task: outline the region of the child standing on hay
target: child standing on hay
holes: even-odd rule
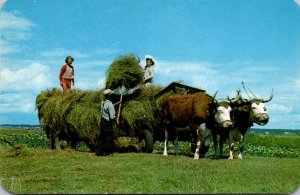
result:
[[[75,82],[74,81],[74,68],[72,64],[74,60],[75,59],[71,56],[67,56],[65,60],[66,64],[63,65],[60,72],[59,76],[60,82],[60,84],[63,89],[63,91],[70,91],[71,89],[71,83],[74,87]]]
[[[104,99],[101,103],[101,114],[100,131],[100,135],[99,139],[100,143],[100,147],[98,151],[96,153],[97,156],[105,156],[109,155],[113,153],[114,146],[113,133],[114,135],[113,126],[113,122],[115,118],[115,109],[113,104],[111,100],[110,101],[111,96],[114,92],[110,89],[106,89],[103,93],[104,95]]]
[[[152,85],[153,81],[154,72],[153,67],[154,63],[155,65],[153,58],[151,56],[147,55],[145,58],[146,62],[144,73],[144,81],[143,81],[146,86]]]

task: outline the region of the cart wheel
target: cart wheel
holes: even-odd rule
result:
[[[139,145],[140,151],[143,152],[148,153],[152,153],[153,151],[153,138],[152,133],[148,130],[144,130],[140,138]]]

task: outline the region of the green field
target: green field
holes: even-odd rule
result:
[[[0,129],[0,137],[11,140],[15,145],[22,144],[18,152],[7,144],[0,142],[0,180],[5,189],[12,193],[24,194],[33,193],[67,193],[71,194],[116,193],[232,193],[261,193],[284,194],[290,193],[296,190],[300,183],[300,165],[299,161],[300,141],[300,136],[270,135],[262,135],[252,134],[249,138],[249,146],[245,153],[243,160],[230,160],[224,159],[216,160],[212,158],[195,160],[188,154],[188,143],[179,143],[183,155],[175,156],[172,152],[172,146],[170,146],[171,154],[167,157],[162,156],[161,143],[155,142],[155,151],[151,154],[129,153],[116,153],[112,156],[104,157],[98,157],[86,150],[84,146],[80,147],[78,151],[69,150],[55,151],[48,149],[49,144],[42,131],[32,131]],[[279,148],[283,149],[282,154],[273,152]],[[265,149],[265,154],[259,151]]]

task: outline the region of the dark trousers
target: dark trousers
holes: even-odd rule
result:
[[[100,146],[96,154],[97,155],[104,156],[112,154],[114,150],[114,143],[112,122],[106,120],[102,118],[100,124],[100,135],[99,140]]]

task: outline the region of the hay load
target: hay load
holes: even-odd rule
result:
[[[98,139],[101,129],[99,129],[100,119],[100,104],[103,99],[103,89],[99,90],[74,90],[66,93],[58,89],[44,90],[36,97],[36,105],[40,122],[43,129],[52,142],[55,142],[54,138],[61,140],[66,140],[70,146],[76,147],[76,142],[82,141],[87,144],[93,152],[99,143]],[[120,109],[120,125],[114,127],[116,136],[122,135],[133,136],[140,135],[143,130],[148,129],[153,129],[153,124],[158,121],[158,113],[155,105],[154,96],[163,88],[160,86],[147,86],[141,85],[143,78],[143,70],[139,64],[138,58],[132,55],[118,57],[111,65],[107,71],[106,87],[115,90],[123,86],[127,89],[139,89],[132,93],[124,94],[122,109]],[[113,102],[120,101],[120,94],[116,93],[113,98]],[[51,147],[58,149],[60,145],[56,144]],[[118,106],[115,111],[118,113]]]
[[[83,141],[93,152],[98,143],[98,137],[100,132],[99,128],[100,120],[100,103],[103,98],[103,90],[94,90],[86,91],[76,90],[66,93],[57,89],[53,89],[52,91],[47,90],[40,93],[36,99],[36,105],[40,119],[41,126],[49,138],[55,136],[59,138],[59,140],[65,140],[70,142],[71,146],[76,147],[76,142]],[[148,87],[142,87],[140,93],[132,95],[123,105],[121,112],[121,123],[119,127],[115,126],[115,131],[117,135],[122,136],[122,132],[130,136],[136,135],[147,129],[153,129],[153,125],[158,121],[158,115],[153,98],[156,93],[162,88],[158,86],[152,86]]]

